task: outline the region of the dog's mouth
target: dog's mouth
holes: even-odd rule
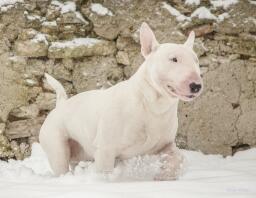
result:
[[[176,89],[172,86],[168,84],[166,85],[166,89],[169,95],[171,95],[173,97],[177,97],[182,100],[185,101],[189,101],[193,100],[196,96],[197,95],[191,94],[187,95],[185,94],[181,94],[181,93],[176,90],[178,89]]]

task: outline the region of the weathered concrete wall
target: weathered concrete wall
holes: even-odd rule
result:
[[[191,103],[185,103],[181,102],[179,111],[180,125],[177,140],[179,147],[200,150],[206,153],[218,153],[226,155],[230,155],[238,149],[248,148],[256,145],[256,11],[256,5],[251,4],[247,1],[240,1],[236,4],[228,7],[216,7],[208,1],[202,0],[200,5],[186,5],[183,0],[158,1],[136,0],[121,1],[115,0],[104,1],[100,0],[90,1],[76,0],[75,3],[45,0],[19,0],[15,5],[2,5],[0,15],[0,158],[6,159],[10,157],[21,159],[29,154],[29,147],[32,142],[37,141],[38,131],[46,115],[55,106],[55,95],[44,81],[43,76],[44,72],[48,72],[62,82],[69,95],[96,88],[108,87],[131,76],[142,62],[138,40],[138,29],[143,20],[148,22],[156,34],[157,39],[161,42],[173,42],[182,43],[186,38],[186,34],[191,30],[195,30],[197,36],[195,49],[199,56],[205,86],[205,90],[201,97]],[[214,17],[206,20],[196,16],[189,21],[188,17],[200,6],[210,7]],[[181,16],[177,17],[172,15],[168,10],[169,5],[180,11]],[[92,3],[99,3],[109,9],[101,9],[97,12],[98,5]],[[88,37],[97,39],[79,39]]]

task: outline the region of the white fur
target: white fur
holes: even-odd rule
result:
[[[192,49],[194,38],[194,33],[191,33],[185,44],[158,44],[152,31],[146,23],[143,23],[140,30],[141,50],[145,61],[134,75],[128,80],[121,82],[110,88],[105,90],[94,90],[81,93],[66,100],[66,94],[64,90],[57,81],[48,75],[46,75],[48,81],[56,91],[58,96],[56,108],[50,112],[41,128],[40,135],[40,142],[48,157],[51,167],[56,175],[64,174],[69,170],[69,166],[73,161],[88,160],[95,160],[97,171],[104,172],[109,172],[113,170],[116,158],[124,159],[138,155],[149,154],[162,152],[167,154],[168,162],[163,168],[162,173],[155,179],[164,180],[168,180],[176,178],[176,174],[182,162],[181,154],[175,145],[175,138],[178,126],[177,109],[179,99],[189,101],[191,95],[189,87],[189,83],[194,82],[202,84],[200,76],[200,72],[197,58]],[[178,62],[173,62],[173,56],[177,58]],[[192,96],[197,96],[201,93],[198,92]]]

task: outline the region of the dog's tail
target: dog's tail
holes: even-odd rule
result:
[[[64,88],[61,84],[61,83],[56,80],[56,79],[49,75],[50,74],[45,73],[45,77],[49,85],[55,90],[56,94],[56,107],[62,102],[68,99],[66,92]]]

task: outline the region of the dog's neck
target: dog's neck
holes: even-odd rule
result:
[[[142,92],[144,103],[149,109],[152,113],[157,114],[163,114],[170,110],[175,109],[176,112],[177,110],[178,102],[178,98],[172,98],[162,94],[155,88],[150,77],[149,68],[148,70],[149,67],[145,61],[139,68],[137,72],[134,74],[130,80],[134,85],[141,94]]]

